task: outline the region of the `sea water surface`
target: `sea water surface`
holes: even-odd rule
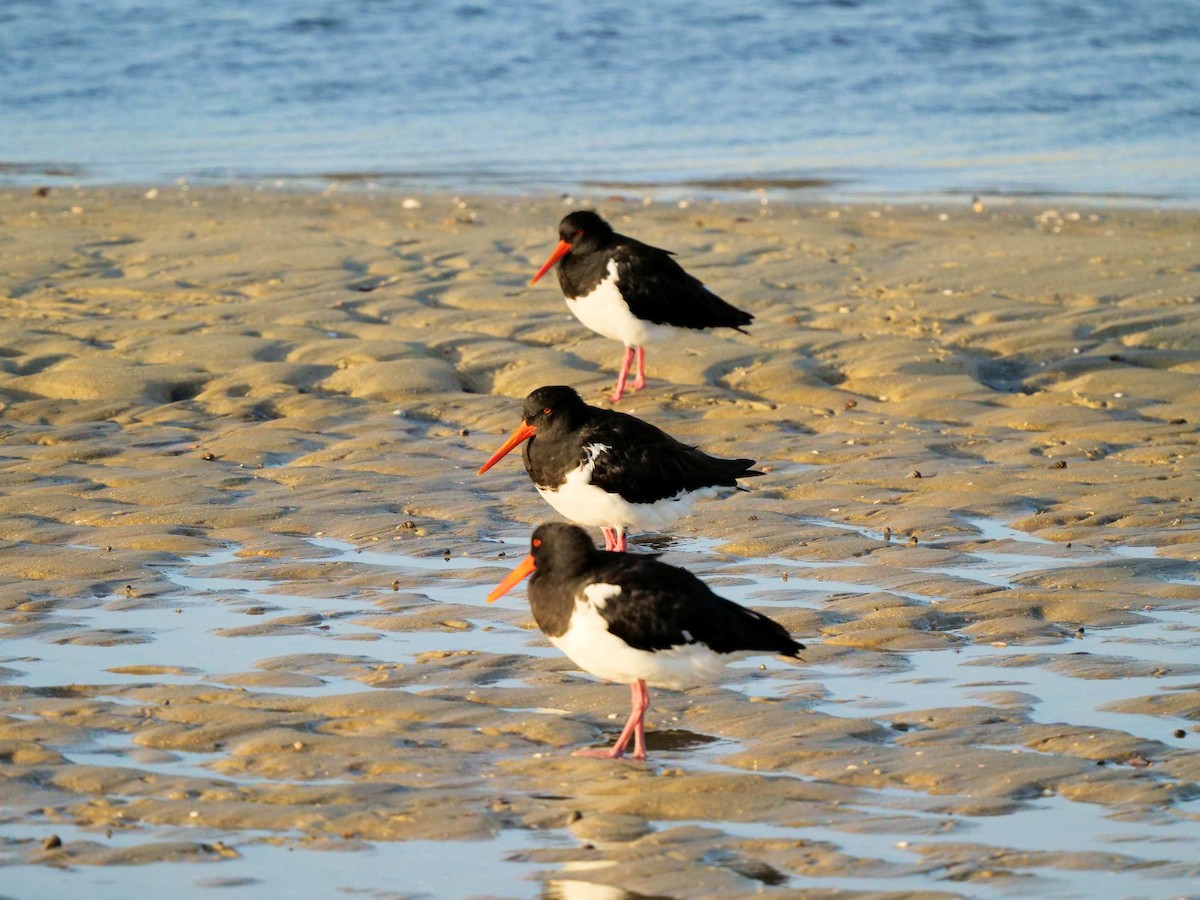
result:
[[[632,189],[654,184],[712,190],[765,187],[892,195],[961,192],[1101,195],[1193,203],[1200,198],[1200,3],[1190,0],[792,0],[732,3],[727,0],[529,0],[517,3],[423,0],[5,0],[0,6],[0,182],[142,182],[171,178],[359,178],[458,190]]]

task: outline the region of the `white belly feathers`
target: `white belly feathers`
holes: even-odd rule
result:
[[[636,531],[654,531],[664,529],[682,517],[690,514],[696,500],[716,496],[733,488],[706,487],[695,491],[683,491],[672,497],[649,503],[632,503],[591,483],[591,478],[598,456],[609,450],[609,446],[597,443],[585,446],[587,457],[582,466],[567,473],[563,484],[557,487],[534,485],[543,499],[564,517],[580,525]]]
[[[567,298],[566,303],[572,314],[589,329],[603,336],[620,341],[627,347],[641,346],[651,341],[671,335],[677,329],[668,325],[657,325],[637,318],[629,309],[618,288],[618,274],[615,260],[610,260],[607,268],[608,274],[590,294],[573,299]]]
[[[574,608],[568,629],[563,635],[549,638],[550,642],[584,670],[605,680],[627,684],[640,679],[652,686],[679,689],[710,681],[731,661],[741,654],[719,654],[700,643],[684,643],[667,649],[651,651],[634,649],[609,632],[607,622],[599,612],[610,598],[622,592],[618,585],[592,584],[585,589],[582,596],[576,596]]]

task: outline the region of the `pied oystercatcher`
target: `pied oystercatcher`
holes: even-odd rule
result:
[[[525,468],[541,496],[564,517],[579,524],[604,528],[605,550],[627,550],[627,530],[661,530],[689,512],[695,500],[738,490],[737,479],[764,474],[751,468],[754,460],[717,458],[680,442],[656,427],[630,415],[587,405],[571,387],[546,385],[529,394],[523,404],[521,423],[507,440],[476,473],[482,474],[518,445],[525,442],[522,452]]]
[[[754,317],[724,301],[676,263],[669,252],[614,232],[610,225],[595,212],[585,210],[569,213],[559,224],[559,243],[529,284],[534,284],[557,262],[558,276],[569,310],[590,330],[625,344],[625,351],[612,402],[621,400],[636,349],[637,375],[632,387],[636,390],[645,386],[644,345],[681,329],[730,328],[741,331]]]
[[[716,595],[692,573],[656,560],[655,555],[631,555],[597,550],[582,528],[564,523],[545,523],[533,531],[530,554],[486,598],[491,603],[531,573],[528,596],[535,620],[550,642],[584,670],[605,680],[631,684],[631,714],[612,748],[577,750],[574,755],[614,758],[622,756],[631,737],[634,741],[633,757],[645,759],[644,718],[650,703],[646,685],[677,689],[715,680],[726,664],[745,653],[776,653],[795,658],[804,646],[792,639],[786,630],[772,619]]]

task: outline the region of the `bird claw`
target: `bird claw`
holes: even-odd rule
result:
[[[575,757],[598,758],[615,759],[624,757],[625,754],[624,749],[617,749],[615,746],[610,748],[584,748],[573,751],[571,755]],[[635,752],[631,754],[632,758],[643,761],[647,758],[645,752],[639,753]]]
[[[584,748],[573,751],[571,755],[575,757],[602,758],[614,759],[622,757],[624,754],[623,750],[619,751],[615,748]]]

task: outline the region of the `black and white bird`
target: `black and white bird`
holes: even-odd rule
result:
[[[661,530],[688,514],[696,500],[739,490],[738,479],[764,474],[751,468],[755,460],[718,458],[682,443],[656,427],[630,415],[587,405],[575,390],[566,386],[542,386],[528,395],[523,404],[521,423],[508,439],[476,473],[484,473],[523,441],[524,466],[540,495],[559,513],[576,524],[603,528],[606,550],[627,550],[627,531]]]
[[[753,316],[729,304],[688,273],[672,258],[672,253],[615,232],[607,222],[593,211],[575,211],[560,220],[558,245],[530,282],[534,284],[557,262],[558,278],[569,309],[581,323],[596,333],[624,343],[625,349],[616,388],[610,399],[615,403],[622,398],[635,352],[637,359],[637,376],[631,388],[640,390],[645,384],[644,348],[647,343],[668,337],[682,329],[692,330],[725,327],[740,331],[753,320]]]
[[[536,623],[548,640],[584,670],[607,681],[628,683],[631,688],[631,712],[615,744],[608,749],[590,748],[574,752],[578,756],[622,757],[632,737],[634,758],[645,759],[644,718],[649,705],[647,686],[679,689],[716,680],[728,662],[748,653],[771,653],[796,658],[804,646],[792,639],[786,630],[774,620],[719,596],[688,571],[661,562],[653,555],[636,555],[599,551],[581,528],[561,522],[540,525],[532,534],[531,553],[487,596],[491,603],[532,573],[527,594]]]

